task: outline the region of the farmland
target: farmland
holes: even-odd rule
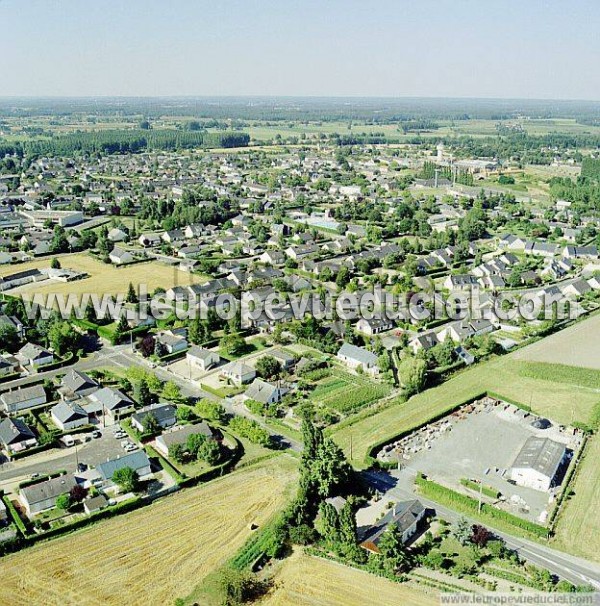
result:
[[[579,372],[576,368],[568,373],[570,380],[562,383],[566,371],[561,366],[557,369],[533,367],[527,363],[523,364],[512,355],[497,358],[460,373],[441,385],[416,395],[405,402],[392,402],[373,415],[367,410],[357,415],[355,423],[342,424],[338,430],[333,430],[334,439],[350,454],[350,442],[353,442],[352,461],[355,465],[361,465],[370,445],[425,423],[432,417],[452,409],[457,405],[486,391],[493,392],[531,408],[534,412],[548,417],[560,423],[567,424],[577,421],[588,423],[594,421],[600,400],[600,393],[595,385],[600,385],[600,374],[596,383],[587,372]]]
[[[359,606],[378,603],[383,605],[400,604],[411,606],[427,606],[439,603],[439,598],[409,586],[396,584],[388,580],[351,568],[300,553],[296,553],[285,561],[279,573],[275,578],[275,589],[263,603],[263,606]]]
[[[311,395],[313,400],[335,411],[346,414],[359,410],[365,406],[389,394],[391,388],[359,375],[351,375],[345,372],[335,369],[332,374],[320,380]]]
[[[598,467],[598,461],[600,457],[600,438],[596,435],[590,439],[586,454],[573,486],[574,494],[568,501],[557,526],[554,546],[574,554],[596,561],[600,561],[600,517],[594,513],[600,500],[600,473]]]
[[[285,456],[279,456],[261,465],[248,468],[206,485],[181,492],[148,507],[99,524],[93,527],[2,559],[3,576],[0,588],[0,603],[18,605],[41,604],[52,605],[171,604],[177,597],[190,592],[207,575],[219,566],[241,547],[250,534],[249,523],[261,525],[284,504],[288,490],[295,477],[293,460]]]
[[[80,295],[84,293],[107,294],[127,293],[127,289],[129,282],[136,284],[145,284],[149,293],[159,286],[166,289],[176,285],[186,285],[203,282],[200,277],[157,262],[145,262],[119,268],[112,265],[106,264],[85,253],[62,255],[59,258],[63,268],[87,273],[90,277],[80,280],[66,283],[60,282],[43,282],[26,285],[13,290],[12,293],[18,293],[27,298],[36,293],[46,294],[51,293]],[[0,270],[0,277],[18,271],[25,271],[31,269],[41,269],[50,267],[50,257],[8,267],[4,266]]]
[[[600,339],[596,338],[600,331],[600,315],[595,315],[584,321],[577,323],[566,329],[548,337],[519,351],[514,354],[514,359],[536,362],[554,363],[600,370]]]

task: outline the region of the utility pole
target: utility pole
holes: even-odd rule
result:
[[[353,435],[351,432],[350,437],[350,461],[354,460],[353,459]]]

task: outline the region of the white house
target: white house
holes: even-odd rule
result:
[[[109,258],[112,263],[116,265],[124,265],[130,263],[134,261],[134,257],[129,251],[116,247],[109,253]]]
[[[189,364],[199,369],[204,372],[219,364],[220,360],[219,354],[210,350],[196,346],[192,346],[186,353],[186,359],[188,360]]]
[[[239,386],[243,384],[251,382],[256,376],[256,370],[240,361],[232,361],[221,368],[220,375],[230,381],[235,385]]]
[[[348,343],[344,343],[339,350],[337,354],[337,358],[354,371],[360,368],[364,371],[375,375],[379,370],[377,364],[377,356],[373,353],[365,349]]]

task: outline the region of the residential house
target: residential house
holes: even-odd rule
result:
[[[66,474],[22,488],[19,493],[19,498],[23,505],[29,517],[56,506],[56,499],[61,495],[70,493],[71,489],[78,484],[72,474]]]
[[[133,469],[141,479],[152,474],[151,465],[146,453],[142,450],[138,450],[96,465],[96,470],[101,476],[104,485],[110,483],[116,471],[127,468]]]
[[[186,338],[175,334],[171,331],[166,331],[158,334],[156,337],[156,341],[163,349],[168,354],[172,354],[184,352],[189,347]]]
[[[379,372],[377,364],[377,356],[373,353],[363,348],[347,343],[343,343],[337,354],[337,358],[352,370],[356,370],[360,369],[371,374],[375,374]]]
[[[40,345],[33,343],[27,343],[17,352],[16,357],[20,360],[23,365],[29,366],[34,369],[50,364],[54,363],[54,358],[53,354]]]
[[[395,325],[393,321],[383,316],[382,317],[362,318],[356,323],[356,330],[361,333],[371,336],[393,329]]]
[[[139,410],[132,415],[131,422],[132,427],[143,433],[144,431],[144,423],[147,416],[152,415],[156,420],[159,427],[165,429],[173,425],[177,422],[176,411],[177,410],[175,406],[171,404],[162,404],[154,404]]]
[[[193,346],[186,352],[186,359],[188,360],[189,364],[197,368],[203,372],[205,372],[216,366],[220,363],[220,358],[219,354],[210,350],[197,346]]]
[[[110,262],[116,265],[124,265],[130,263],[134,261],[134,257],[129,251],[116,247],[110,252],[109,256]]]
[[[70,369],[63,378],[61,387],[59,388],[59,392],[64,399],[71,400],[84,397],[96,391],[99,387],[98,382],[85,373],[74,369]]]
[[[62,401],[53,407],[50,412],[52,420],[57,427],[64,431],[69,431],[78,427],[80,427],[89,423],[89,415],[78,403]]]
[[[380,554],[379,543],[382,536],[391,525],[396,526],[399,530],[404,544],[408,543],[417,533],[419,528],[419,523],[426,517],[426,509],[418,499],[394,504],[383,517],[365,531],[360,539],[360,546],[372,553]]]
[[[8,414],[12,414],[38,406],[47,403],[47,395],[42,385],[39,384],[26,387],[22,387],[0,394],[0,402]]]
[[[204,422],[182,426],[161,434],[156,438],[155,443],[156,449],[165,457],[169,457],[169,448],[176,444],[185,445],[190,435],[203,435],[209,439],[221,440],[222,436],[220,432],[214,429]]]
[[[220,375],[235,385],[238,386],[251,382],[256,376],[256,371],[251,367],[238,360],[239,361],[232,361],[221,368]]]
[[[9,418],[4,418],[0,424],[0,445],[5,454],[10,457],[14,453],[23,451],[29,448],[37,446],[38,442],[34,433],[25,423],[22,419],[18,418],[13,419]]]
[[[98,414],[103,416],[105,423],[114,424],[134,411],[134,402],[126,395],[119,390],[111,387],[105,387],[96,391],[87,397],[89,404],[82,406],[89,414]]]
[[[279,384],[270,383],[260,378],[255,378],[253,382],[248,387],[244,395],[246,399],[258,401],[263,404],[267,405],[279,402],[285,393],[289,390],[280,386]]]
[[[415,355],[422,350],[427,350],[439,344],[438,336],[433,332],[428,332],[430,333],[425,333],[416,335],[409,341],[409,345]]]

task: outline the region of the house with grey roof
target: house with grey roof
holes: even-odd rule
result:
[[[229,363],[222,367],[220,371],[221,376],[237,386],[251,382],[256,376],[256,371],[251,367],[238,360]]]
[[[186,358],[189,364],[204,372],[218,365],[220,361],[220,357],[218,353],[198,346],[192,346],[186,353]]]
[[[146,454],[143,450],[138,450],[96,465],[96,470],[100,475],[105,485],[111,481],[116,471],[126,468],[130,468],[134,470],[140,478],[148,476],[152,473],[150,462]]]
[[[96,391],[88,396],[88,404],[82,406],[89,414],[99,414],[104,416],[104,421],[113,424],[132,413],[134,410],[134,402],[127,395],[123,394],[120,390],[109,387],[105,387]]]
[[[347,343],[343,343],[337,354],[337,358],[352,370],[362,369],[362,371],[374,374],[378,373],[379,369],[377,365],[377,356],[373,353],[363,348]]]
[[[23,505],[29,517],[45,510],[50,509],[55,507],[57,497],[63,494],[68,494],[73,487],[77,484],[73,474],[66,474],[22,488],[19,494],[19,498]]]
[[[425,518],[426,513],[426,509],[420,501],[415,499],[413,500],[394,504],[390,510],[378,521],[373,525],[359,533],[360,546],[371,553],[380,554],[379,543],[382,536],[390,526],[394,525],[400,530],[402,537],[402,542],[406,544],[413,538],[418,531],[420,522]]]
[[[144,432],[144,426],[145,420],[148,415],[152,415],[156,420],[159,427],[163,429],[175,425],[177,420],[176,415],[177,408],[172,404],[164,403],[159,403],[148,406],[137,411],[131,416],[131,425],[140,432]]]
[[[71,401],[61,401],[51,409],[50,414],[53,423],[63,431],[69,431],[78,427],[80,427],[89,423],[89,415],[77,402]]]
[[[35,435],[32,430],[28,427],[22,419],[18,418],[13,419],[9,418],[4,418],[0,424],[0,445],[8,457],[14,453],[23,451],[29,448],[37,446],[37,440]]]
[[[54,362],[54,358],[53,354],[40,345],[33,343],[27,343],[17,352],[16,356],[22,363],[24,365],[30,366],[31,368],[36,369],[42,366],[50,364]]]
[[[7,413],[10,414],[29,409],[47,403],[47,395],[42,384],[37,384],[25,387],[22,387],[0,394],[0,402]]]
[[[526,441],[513,463],[510,472],[510,477],[517,485],[531,488],[542,491],[547,491],[561,481],[561,470],[564,471],[564,466],[567,461],[567,450],[564,444],[550,439],[531,435]]]
[[[244,395],[244,398],[250,400],[254,400],[266,405],[279,402],[285,393],[289,390],[280,386],[279,384],[270,383],[260,378],[256,378],[248,387]]]
[[[62,384],[58,391],[64,399],[74,399],[84,397],[96,391],[99,387],[98,382],[85,373],[71,368],[62,379]]]
[[[210,439],[221,440],[222,436],[220,432],[214,429],[205,422],[187,425],[175,428],[171,431],[165,432],[156,438],[154,443],[156,448],[163,456],[168,457],[169,453],[169,448],[175,445],[185,445],[189,436],[198,434]]]

